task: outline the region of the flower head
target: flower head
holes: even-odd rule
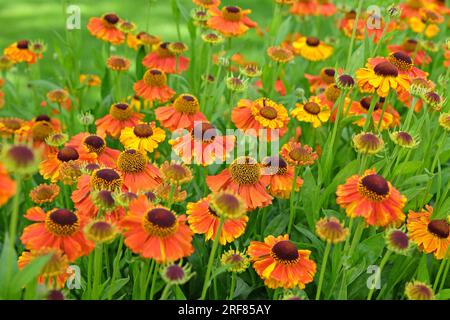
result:
[[[369,225],[381,226],[398,225],[404,221],[405,216],[403,210],[407,199],[383,177],[377,174],[375,170],[366,170],[362,176],[354,175],[347,179],[345,184],[338,186],[336,193],[337,197],[336,201],[338,205],[345,209],[348,216],[352,218],[362,216]]]
[[[335,244],[344,241],[347,237],[349,233],[348,228],[345,228],[343,224],[335,217],[325,217],[316,222],[316,232],[322,240]]]
[[[174,264],[169,264],[160,270],[160,273],[163,280],[168,284],[182,285],[189,281],[196,273],[191,271],[191,266],[188,264],[184,265],[180,264],[176,264],[172,263]]]
[[[376,154],[382,151],[384,147],[384,142],[381,137],[373,133],[369,132],[361,132],[361,133],[354,135],[352,139],[353,146],[357,152],[365,154],[369,154],[371,155]]]
[[[309,258],[310,250],[298,250],[297,246],[290,240],[288,235],[276,237],[272,236],[265,237],[264,242],[255,241],[251,241],[248,250],[248,254],[253,262],[253,266],[258,275],[263,279],[266,285],[270,288],[277,288],[281,287],[287,289],[297,287],[304,288],[306,284],[312,282],[316,271],[316,263]]]
[[[119,233],[118,228],[112,223],[107,221],[97,220],[92,220],[84,229],[84,233],[89,240],[97,244],[108,243],[112,242]]]
[[[227,267],[227,271],[237,273],[241,273],[246,271],[250,263],[250,260],[248,256],[244,253],[237,250],[235,250],[231,249],[221,255],[221,261],[222,265]]]
[[[432,288],[428,284],[418,281],[411,281],[406,284],[405,290],[405,294],[409,301],[410,300],[434,300],[435,296]]]

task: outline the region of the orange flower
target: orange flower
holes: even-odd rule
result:
[[[310,250],[298,250],[295,244],[289,240],[289,235],[275,237],[271,235],[264,239],[264,242],[255,241],[251,241],[248,249],[248,253],[253,263],[253,267],[258,274],[269,288],[275,289],[281,287],[287,289],[296,287],[305,288],[305,285],[313,281],[314,276],[316,272],[316,263],[309,259]]]
[[[205,234],[205,240],[214,240],[220,223],[220,218],[217,212],[211,206],[210,200],[212,196],[208,196],[194,203],[191,202],[187,204],[187,209],[186,213],[188,216],[188,220],[190,227],[194,233],[201,234]],[[243,234],[249,218],[245,215],[235,219],[226,219],[225,221],[219,238],[220,244],[224,245],[235,240]]]
[[[34,52],[30,50],[30,41],[26,40],[21,40],[12,44],[4,49],[4,55],[9,59],[15,63],[25,62],[29,64],[34,64],[38,57]]]
[[[266,137],[268,141],[279,138],[287,132],[287,125],[289,121],[288,113],[285,107],[267,98],[260,98],[254,101],[245,99],[241,99],[236,107],[232,111],[231,118],[236,127],[242,130],[247,134]]]
[[[6,136],[11,137],[15,135],[19,135],[20,136],[29,131],[30,129],[29,124],[25,121],[19,118],[12,118],[8,117],[6,118],[0,118],[0,135],[2,136]]]
[[[179,74],[184,71],[188,69],[189,65],[189,59],[180,55],[177,55],[168,49],[170,42],[164,42],[159,44],[158,48],[155,51],[148,54],[143,58],[142,64],[149,69],[153,69],[154,68],[159,69],[166,73],[177,73]]]
[[[127,45],[131,48],[135,50],[136,50],[141,46],[145,46],[150,47],[151,50],[154,46],[155,46],[160,43],[160,38],[157,36],[151,35],[144,31],[137,33],[137,35],[134,35],[130,33],[127,36]]]
[[[116,71],[127,71],[130,67],[131,63],[130,62],[127,58],[119,56],[111,56],[107,59],[107,63],[106,64],[109,69]]]
[[[427,254],[433,253],[436,259],[443,259],[447,254],[450,243],[450,226],[447,220],[441,219],[435,219],[431,220],[433,209],[431,206],[427,206],[419,212],[414,212],[410,210],[408,214],[407,224],[408,234],[411,240],[417,244],[420,250]]]
[[[121,208],[116,208],[114,200],[112,196],[112,192],[126,190],[123,186],[123,180],[118,171],[110,168],[100,168],[94,170],[90,175],[88,174],[83,175],[78,179],[76,191],[75,189],[70,197],[74,203],[75,208],[85,216],[90,217],[97,217],[100,204],[107,220],[115,221],[119,220],[124,214],[124,210]],[[96,199],[93,199],[94,193],[99,192],[101,194],[95,194]]]
[[[2,206],[15,194],[16,190],[16,185],[15,181],[11,179],[3,164],[1,162],[0,164],[0,206]]]
[[[86,132],[82,132],[72,137],[72,138],[66,145],[67,147],[71,147],[77,150],[79,154],[81,159],[90,163],[98,163],[104,166],[111,167],[115,167],[117,159],[120,153],[121,152],[110,148],[106,146],[106,142],[104,138],[98,135],[92,134]]]
[[[58,185],[54,184],[40,184],[30,191],[29,195],[33,202],[37,204],[50,203],[54,201],[57,196],[58,196],[60,191],[60,187]]]
[[[101,78],[96,75],[92,74],[80,74],[80,78],[79,79],[80,83],[89,87],[95,87],[100,86],[101,82]]]
[[[395,90],[399,94],[409,90],[409,80],[407,75],[401,74],[396,66],[389,62],[381,62],[373,66],[369,63],[366,64],[366,68],[361,68],[356,71],[356,76],[359,87],[362,92],[368,92],[372,93],[376,91],[380,97],[386,97],[391,89]]]
[[[251,13],[251,9],[244,10],[239,7],[235,6],[225,6],[220,10],[216,7],[211,7],[209,11],[212,17],[207,21],[207,26],[212,29],[216,30],[220,32],[225,36],[230,37],[243,35],[245,33],[251,28],[255,28],[258,24],[248,18],[247,15]]]
[[[130,202],[128,214],[122,221],[122,225],[125,229],[124,236],[126,245],[134,252],[139,254],[145,258],[155,259],[159,263],[172,262],[192,254],[194,250],[192,243],[192,232],[186,223],[186,215],[177,216],[174,212],[164,207],[153,205],[144,194]]]
[[[97,133],[101,136],[107,134],[114,138],[118,138],[121,132],[121,130],[127,127],[131,127],[136,125],[143,119],[144,115],[140,113],[134,112],[132,107],[128,104],[124,103],[115,103],[110,108],[109,114],[97,120],[96,121],[97,129]]]
[[[91,34],[97,38],[111,43],[117,45],[123,43],[125,39],[125,34],[117,28],[120,18],[114,13],[108,13],[99,18],[97,17],[90,18],[87,28]]]
[[[131,192],[148,191],[157,187],[162,181],[160,174],[159,169],[150,163],[148,161],[146,154],[134,149],[127,149],[121,153],[117,161],[117,166],[122,174],[124,186]]]
[[[310,88],[310,92],[314,94],[318,94],[330,85],[330,84],[335,83],[335,77],[336,73],[335,69],[331,68],[323,68],[318,76],[305,73],[304,75],[307,80],[308,80]]]
[[[94,247],[93,244],[86,239],[82,230],[86,222],[85,218],[77,213],[66,209],[53,209],[46,213],[39,207],[35,207],[28,209],[25,217],[29,220],[34,221],[35,223],[25,228],[20,239],[28,250],[38,250],[44,247],[56,248],[62,250],[67,256],[70,262],[75,261],[78,257],[88,255]]]
[[[398,52],[402,52],[402,53],[414,58],[414,62],[416,65],[429,64],[431,61],[431,57],[427,55],[425,51],[420,48],[420,43],[416,40],[411,38],[407,38],[401,45],[388,45],[387,48],[390,53]]]
[[[221,1],[222,0],[192,0],[192,2],[198,6],[200,6],[204,8],[216,7],[220,5]]]
[[[341,207],[345,209],[348,216],[353,218],[360,216],[364,218],[369,225],[377,226],[400,225],[406,217],[402,211],[406,202],[406,198],[386,180],[381,176],[376,174],[375,170],[371,169],[365,171],[363,176],[354,175],[347,179],[345,185],[339,185],[336,192],[337,197],[336,201]]]
[[[262,178],[260,165],[253,158],[247,157],[239,157],[227,168],[217,175],[207,177],[206,182],[208,186],[212,191],[217,192],[223,190],[231,189],[235,193],[240,195],[244,200],[247,206],[248,210],[252,210],[258,207],[264,207],[270,205],[272,202],[272,198],[266,191],[266,185]]]
[[[200,106],[198,100],[195,96],[188,94],[180,94],[175,100],[172,105],[156,108],[155,113],[156,118],[160,121],[161,125],[171,131],[175,131],[177,129],[186,129],[191,130],[196,122],[206,122],[206,117],[200,111]]]
[[[407,75],[410,80],[417,78],[427,78],[428,73],[421,70],[414,66],[413,61],[410,56],[400,51],[392,53],[386,58],[381,57],[371,58],[368,59],[368,62],[373,68],[380,63],[385,62],[389,62],[397,67],[399,74]]]
[[[317,11],[317,5],[316,1],[312,0],[296,0],[292,5],[290,9],[290,13],[300,16],[309,16],[316,15]]]
[[[372,120],[374,124],[375,128],[378,128],[380,120],[381,122],[380,129],[381,131],[395,126],[396,124],[394,121],[394,115],[400,117],[395,109],[388,105],[386,109],[383,114],[383,107],[384,101],[379,101],[375,106],[372,115]],[[349,115],[355,116],[362,115],[363,117],[353,123],[361,127],[364,127],[366,120],[367,115],[369,110],[372,98],[370,96],[366,96],[359,101],[353,101],[351,106],[349,110]],[[382,115],[384,116],[381,118]]]
[[[229,153],[233,150],[235,143],[235,136],[221,136],[214,126],[206,122],[200,122],[195,124],[192,130],[181,136],[169,141],[172,146],[172,150],[181,158],[184,163],[189,164],[195,163],[200,165],[207,166],[213,163],[217,160],[224,161]]]
[[[47,283],[50,287],[63,288],[68,276],[67,269],[69,265],[67,257],[64,254],[59,248],[44,247],[36,250],[30,251],[24,251],[18,260],[18,265],[19,269],[23,269],[30,263],[39,258],[44,256],[51,255],[48,262],[44,265],[42,270],[39,275],[38,280],[39,284],[45,284]]]
[[[294,178],[294,167],[288,165],[284,159],[278,156],[272,156],[266,158],[262,160],[262,181],[268,185],[268,190],[270,194],[276,197],[285,199],[289,198],[292,190],[292,186]],[[303,184],[303,180],[299,177],[297,177],[296,182],[296,186],[295,191],[298,191]]]
[[[162,70],[154,68],[146,71],[142,79],[136,82],[133,87],[136,95],[151,102],[156,101],[163,103],[169,101],[175,94],[174,90],[167,86],[167,78],[165,74]]]
[[[294,166],[309,166],[313,164],[318,158],[317,153],[313,151],[311,147],[307,145],[302,146],[300,142],[297,142],[291,139],[289,142],[283,145],[280,154],[283,158],[285,160],[290,164]]]
[[[61,177],[61,167],[63,163],[69,163],[78,162],[79,158],[79,154],[75,148],[69,147],[65,147],[54,153],[50,153],[47,159],[41,162],[39,166],[39,171],[41,175],[42,175],[44,179],[50,179],[52,183],[59,181]]]

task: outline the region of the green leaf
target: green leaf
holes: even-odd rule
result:
[[[436,299],[439,300],[450,300],[450,289],[443,289],[445,290],[441,290],[436,296]]]
[[[110,284],[104,292],[102,296],[102,300],[106,300],[110,295],[111,297],[118,292],[129,282],[130,278],[128,277],[126,278],[119,279],[115,280],[112,284]]]
[[[289,218],[290,217],[286,214],[279,214],[273,218],[267,226],[264,231],[264,236],[271,235],[272,235],[276,236],[281,234],[286,228],[288,224]]]
[[[407,161],[409,162],[400,163],[396,168],[393,175],[394,177],[399,175],[400,174],[404,175],[408,175],[413,173],[416,172],[419,167],[422,163],[424,161]]]
[[[187,299],[180,287],[178,285],[176,286],[175,287],[175,294],[176,300],[187,300]]]
[[[144,67],[142,63],[143,60],[146,54],[145,48],[144,46],[140,46],[136,56],[136,77],[138,80],[142,79],[145,71]]]
[[[21,270],[12,277],[11,281],[10,292],[15,293],[19,292],[26,286],[31,282],[36,280],[42,270],[51,258],[51,254],[34,259],[27,265]]]
[[[427,283],[430,283],[430,279],[428,271],[428,265],[427,261],[428,259],[427,255],[423,255],[421,258],[417,271],[417,280],[420,281]]]

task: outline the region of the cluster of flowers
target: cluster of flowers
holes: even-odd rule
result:
[[[235,137],[221,135],[205,114],[201,99],[190,93],[178,93],[169,86],[168,76],[185,73],[191,62],[184,54],[189,48],[183,42],[166,42],[144,31],[136,32],[137,26],[112,12],[90,19],[87,28],[92,35],[113,45],[126,45],[135,50],[146,49],[142,64],[147,70],[133,85],[134,95],[111,105],[108,114],[94,120],[91,115],[80,115],[80,120],[88,125],[95,120],[95,133],[87,131],[70,136],[64,132],[68,127],[57,118],[62,108],[75,113],[76,105],[66,88],[49,91],[44,105],[57,106],[52,116],[42,114],[30,120],[9,117],[0,119],[0,134],[13,143],[3,147],[0,168],[0,205],[4,204],[19,191],[21,178],[37,173],[47,182],[33,188],[28,196],[37,205],[28,209],[24,217],[34,223],[24,228],[20,238],[26,249],[18,259],[21,269],[37,257],[52,254],[52,258],[43,271],[40,281],[61,289],[66,279],[67,264],[90,254],[96,244],[109,243],[121,235],[125,244],[132,252],[161,264],[169,264],[164,276],[184,274],[187,282],[190,271],[173,263],[194,253],[193,234],[204,234],[205,239],[227,245],[244,234],[249,220],[247,213],[271,205],[274,198],[290,199],[292,213],[294,195],[302,188],[301,168],[314,165],[322,154],[320,146],[314,148],[299,142],[301,131],[294,135],[287,130],[292,118],[315,129],[329,122],[337,124],[343,117],[354,118],[352,123],[364,130],[352,137],[354,149],[363,156],[379,154],[385,148],[380,132],[402,127],[388,135],[396,145],[403,148],[415,148],[420,141],[409,131],[412,114],[424,109],[439,115],[439,122],[444,131],[450,131],[450,114],[442,112],[446,101],[421,66],[432,62],[425,49],[434,50],[430,42],[407,38],[399,45],[387,45],[388,55],[369,58],[365,66],[356,70],[354,77],[340,69],[325,67],[317,74],[304,74],[310,85],[310,97],[299,102],[289,111],[284,105],[264,96],[254,100],[242,98],[231,111],[231,121],[239,130],[272,140],[291,135],[278,154],[258,161],[248,156],[238,158],[216,175],[207,175],[205,179],[210,192],[197,201],[187,203],[186,215],[174,211],[173,204],[185,202],[188,193],[183,189],[193,178],[191,163],[207,167],[219,159],[224,160],[236,147]],[[435,259],[446,259],[450,242],[450,223],[444,219],[432,219],[432,206],[404,215],[407,199],[384,177],[372,168],[348,178],[336,191],[336,202],[350,218],[362,217],[365,225],[387,228],[386,238],[390,251],[405,254],[415,242],[421,251],[434,254]],[[222,255],[222,261],[233,272],[245,272],[250,262],[268,288],[303,288],[315,278],[316,264],[310,257],[311,251],[301,249],[285,235],[268,235],[263,241],[251,241],[245,251],[230,250]],[[375,43],[385,40],[386,33],[407,28],[430,39],[437,34],[448,10],[440,1],[406,1],[400,8],[400,19],[382,20],[377,28],[367,28],[369,16],[350,9],[338,23],[339,30],[352,39],[362,40],[368,35]],[[191,14],[197,25],[206,30],[201,39],[213,46],[227,38],[241,36],[252,28],[264,33],[248,16],[252,12],[236,6],[220,6],[220,0],[192,0],[198,6]],[[296,33],[289,35],[281,44],[267,48],[267,55],[276,66],[284,67],[298,57],[313,62],[327,60],[334,52],[333,46],[317,38]],[[45,50],[44,43],[21,40],[6,48],[0,60],[0,70],[6,70],[19,63],[35,64]],[[328,1],[276,1],[279,6],[300,17],[312,15],[334,16],[338,8]],[[316,221],[316,234],[329,245],[346,241],[350,230],[333,215]],[[258,65],[237,54],[231,60],[230,70],[237,70],[246,78],[259,78],[262,72]],[[132,64],[127,58],[115,55],[108,58],[105,66],[115,72],[127,72]],[[158,165],[158,146],[167,141],[181,161],[164,161]],[[429,298],[432,294],[422,289],[423,283],[410,283],[406,293],[413,298]],[[79,83],[88,87],[100,87],[101,79],[94,74],[82,74]],[[240,78],[232,76],[227,79],[229,90],[244,91],[247,83]],[[404,121],[394,106],[388,103],[392,94],[409,109]],[[281,97],[286,94],[285,80],[281,71],[272,84]],[[66,207],[55,207],[54,202],[61,193]],[[145,111],[154,113],[156,121],[144,121]],[[449,48],[445,48],[445,66],[449,65]],[[267,89],[262,78],[254,85]],[[181,133],[177,138],[169,140],[165,135]],[[113,141],[120,146],[112,149],[107,141]],[[215,78],[207,73],[206,81],[214,82]],[[355,91],[359,91],[360,100],[353,100]],[[221,57],[219,53],[213,60],[219,65]],[[0,108],[5,104],[0,90]]]

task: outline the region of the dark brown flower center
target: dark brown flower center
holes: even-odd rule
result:
[[[397,77],[398,75],[398,68],[389,62],[382,62],[378,64],[377,64],[374,69],[375,74],[386,77],[390,76],[393,77]]]
[[[71,147],[65,147],[58,151],[57,157],[60,161],[65,162],[71,161],[79,159],[79,155],[76,149],[75,149]]]
[[[390,235],[390,240],[392,245],[399,249],[405,249],[407,248],[409,244],[409,240],[407,235],[403,232],[399,230],[394,230]]]
[[[365,97],[360,100],[360,105],[365,109],[369,111],[372,98],[370,97]],[[374,110],[378,110],[379,109],[379,105],[378,103],[374,106]]]
[[[49,217],[52,222],[61,226],[69,226],[73,225],[78,221],[78,217],[71,211],[67,209],[59,209],[52,212],[51,212]]]
[[[328,76],[330,77],[334,77],[335,75],[335,70],[330,68],[325,68],[323,72]]]
[[[103,148],[105,145],[105,144],[104,140],[100,137],[95,135],[93,135],[86,137],[86,139],[84,141],[85,145],[92,148],[96,150],[99,149]]]
[[[169,228],[173,227],[176,222],[176,218],[174,214],[170,211],[164,208],[157,208],[150,210],[147,214],[147,218],[148,222],[152,223],[152,224],[162,228]]]
[[[442,239],[445,239],[449,237],[450,231],[450,227],[449,223],[445,220],[443,219],[439,219],[441,220],[432,220],[428,225],[428,231],[432,233],[438,237]]]
[[[100,168],[101,167],[97,164],[93,163],[90,163],[86,165],[85,168],[86,171],[91,172]]]
[[[375,174],[365,176],[362,180],[362,185],[368,190],[377,194],[377,195],[384,196],[388,194],[389,192],[389,186],[387,182],[382,176]]]
[[[49,116],[45,115],[40,115],[36,117],[35,120],[37,122],[41,121],[45,121],[50,122],[51,120],[51,118]]]
[[[260,111],[261,116],[269,120],[272,120],[277,118],[277,110],[274,108],[270,106],[265,106],[261,108]]]
[[[126,110],[129,106],[128,104],[122,103],[117,103],[119,104],[115,104],[114,107],[121,110]]]
[[[299,258],[298,250],[294,243],[288,240],[284,240],[275,244],[272,249],[272,253],[276,256],[275,257],[282,261],[286,261],[289,262],[294,261]]]
[[[166,277],[172,281],[178,281],[184,278],[185,273],[182,267],[178,266],[180,265],[173,264],[166,269]]]
[[[306,41],[306,43],[308,46],[315,47],[319,46],[320,42],[321,41],[317,38],[315,37],[308,37]]]
[[[233,6],[230,6],[226,7],[226,10],[230,13],[238,13],[240,12],[240,8]]]
[[[96,176],[99,178],[109,182],[111,182],[115,180],[120,179],[120,176],[115,170],[106,168],[105,169],[101,169],[96,172]]]
[[[8,151],[8,157],[12,159],[16,165],[25,166],[29,164],[34,161],[34,154],[32,150],[26,146],[12,146]]]
[[[29,41],[27,40],[21,40],[17,42],[17,48],[20,49],[28,49],[29,45]]]
[[[109,23],[114,25],[115,24],[119,21],[119,17],[115,14],[113,13],[109,13],[111,14],[106,14],[104,17],[105,20]]]
[[[338,80],[341,85],[345,87],[352,87],[355,83],[353,77],[349,75],[344,75],[346,74],[339,76]]]
[[[149,137],[153,135],[153,131],[150,125],[146,124],[139,124],[134,127],[133,131],[136,136],[141,138],[145,138]]]
[[[415,51],[418,44],[418,41],[414,39],[407,39],[402,45],[402,47],[405,51],[409,52],[413,52]]]
[[[308,102],[304,104],[304,110],[305,110],[309,113],[315,115],[319,114],[321,110],[320,106],[317,103],[313,102]]]
[[[161,75],[162,73],[160,70],[156,69],[151,69],[150,72],[152,75]]]

